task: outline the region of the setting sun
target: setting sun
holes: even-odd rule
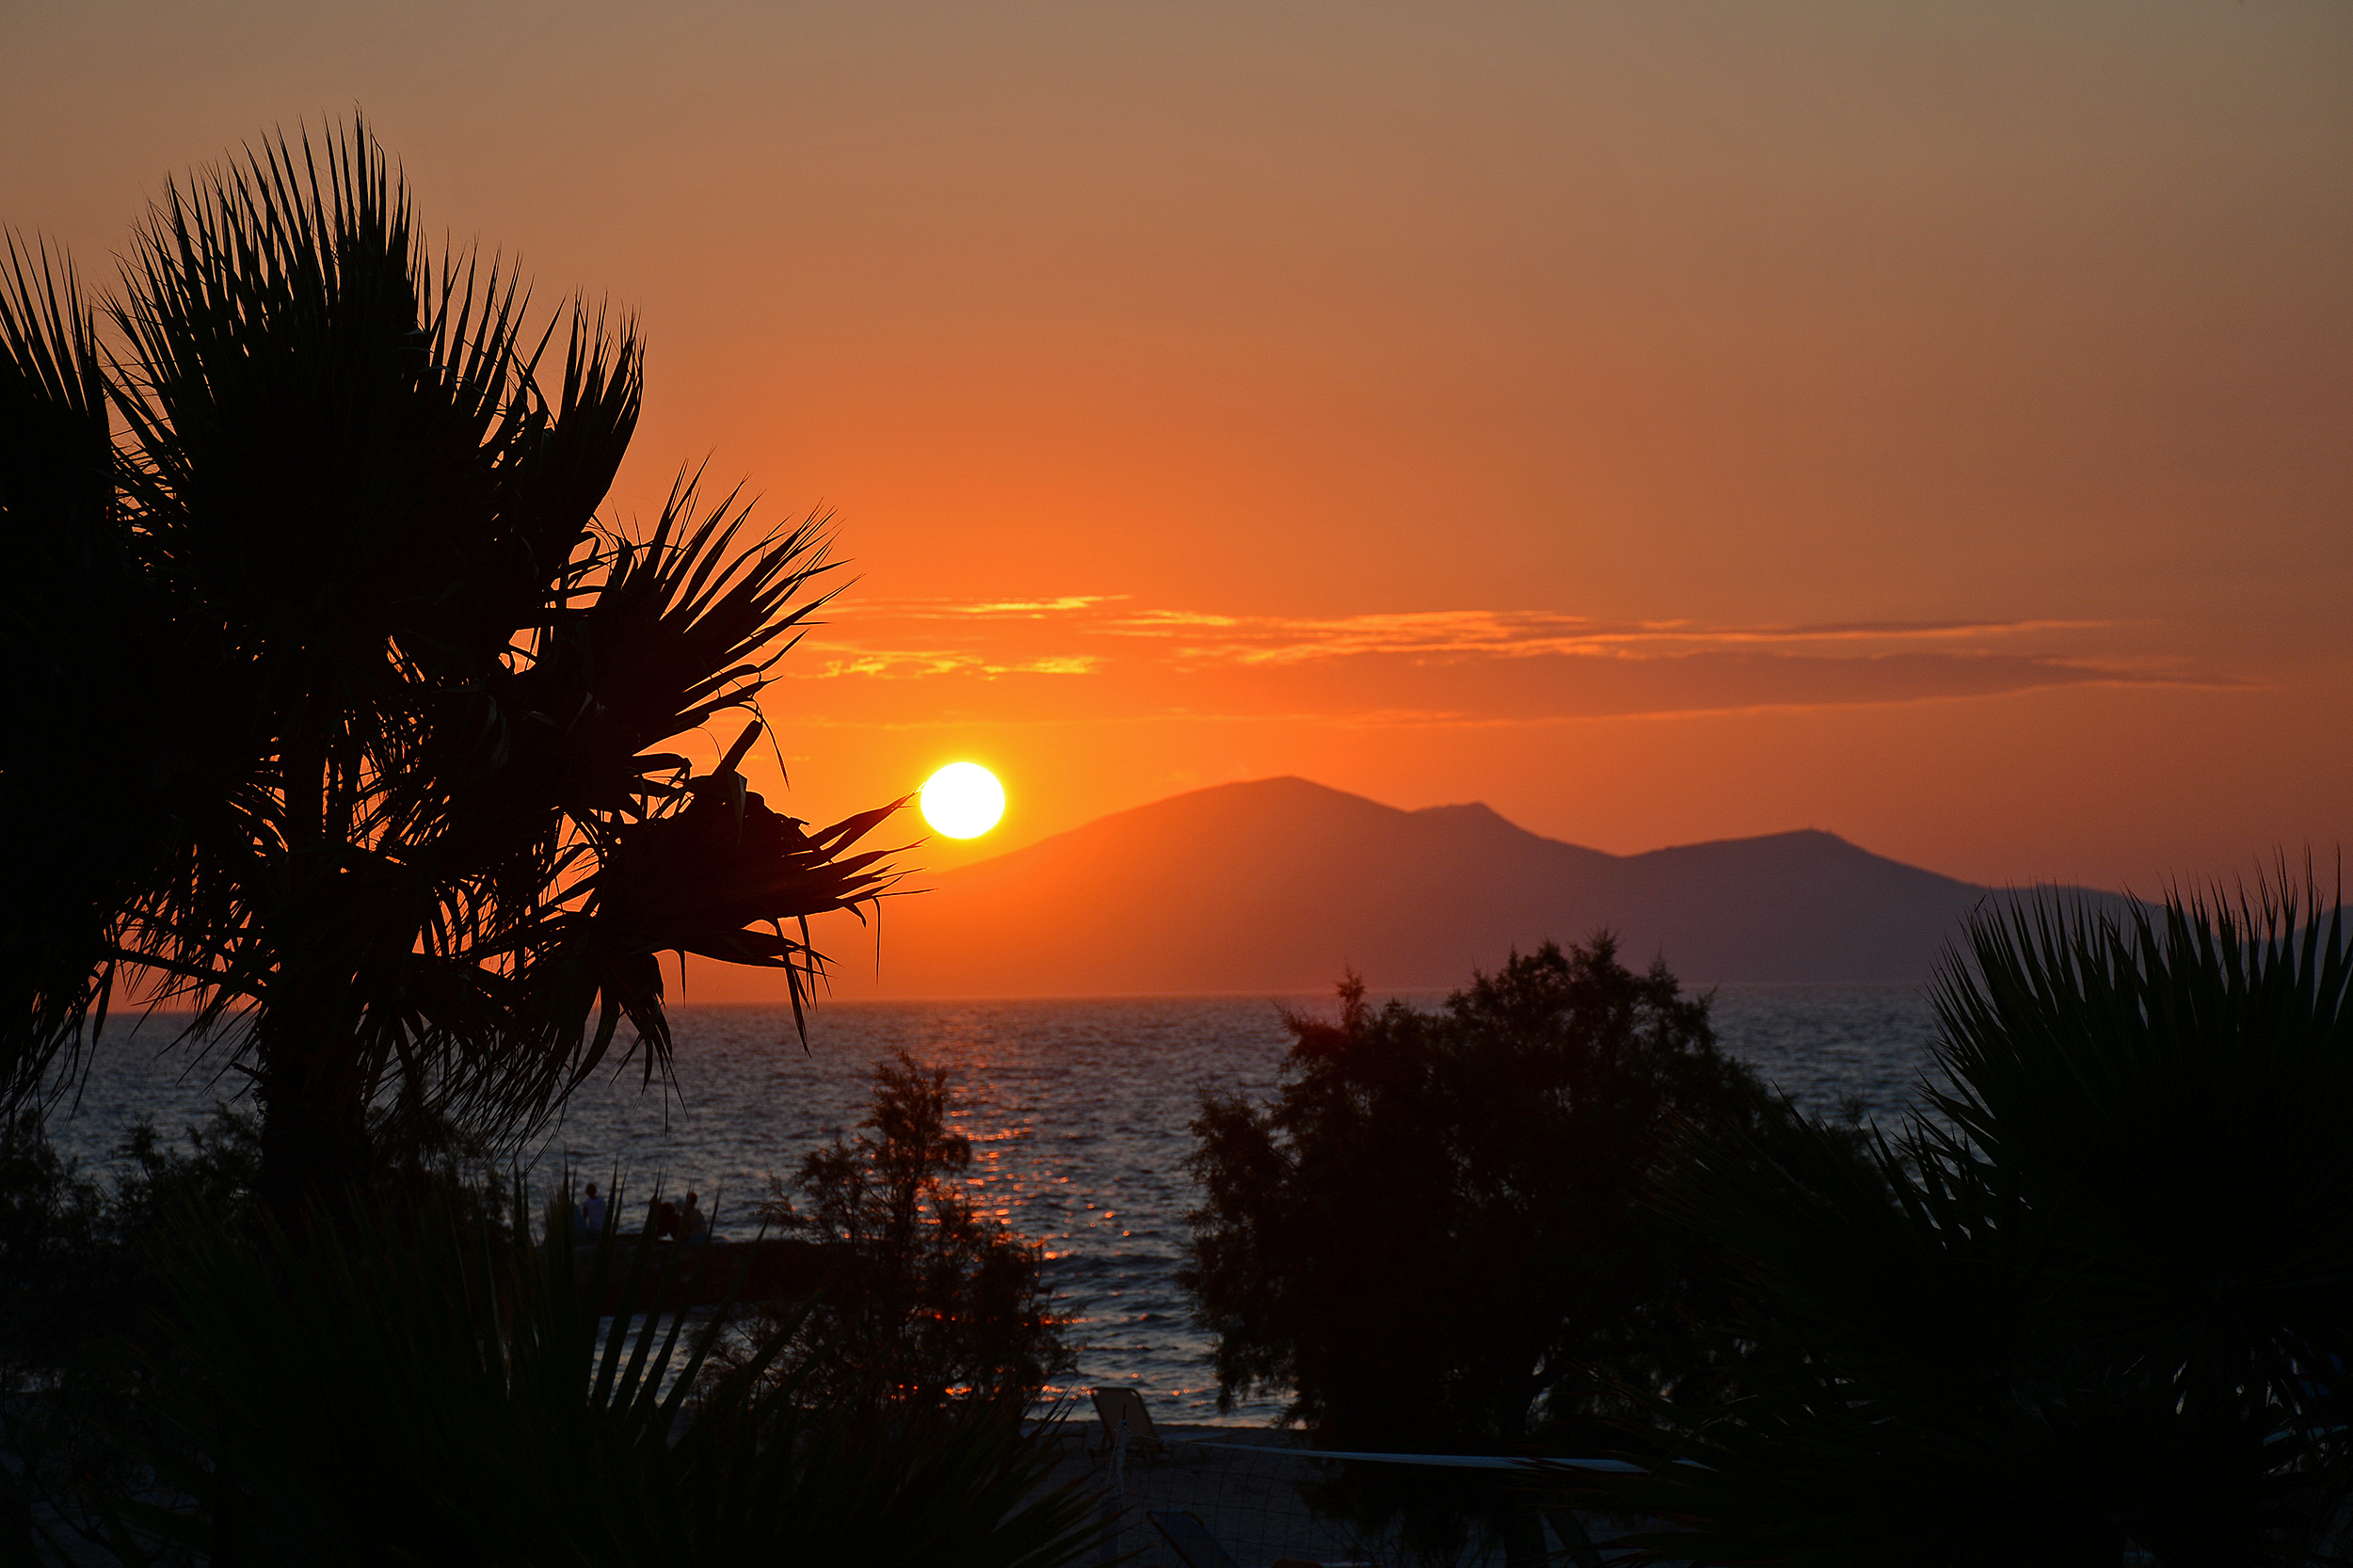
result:
[[[970,839],[987,831],[1000,820],[1006,801],[1001,784],[988,770],[971,762],[955,762],[937,770],[922,787],[919,803],[925,820],[936,831],[951,838]]]

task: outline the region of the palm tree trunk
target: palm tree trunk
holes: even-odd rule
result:
[[[344,1211],[365,1182],[371,1159],[358,1064],[329,1019],[302,1009],[292,1016],[275,1006],[261,1027],[255,1089],[262,1114],[259,1193],[266,1213],[287,1228],[298,1228],[306,1209],[321,1205],[331,1212]]]
[[[287,864],[274,940],[279,964],[257,1029],[255,1090],[262,1115],[260,1195],[265,1213],[290,1230],[299,1228],[306,1209],[318,1206],[342,1213],[366,1179],[369,1159],[364,1090],[345,1003],[354,957],[336,937],[344,924],[328,917],[333,896],[328,748],[321,741],[290,739],[281,755]]]

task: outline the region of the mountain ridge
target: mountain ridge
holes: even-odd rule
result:
[[[1609,928],[1637,966],[1660,956],[1688,984],[1917,982],[1926,979],[1971,908],[1998,891],[1892,860],[1819,827],[1684,844],[1621,856],[1535,834],[1478,801],[1405,810],[1291,776],[1207,787],[1127,809],[926,880],[927,891],[888,901],[878,983],[855,975],[840,995],[957,997],[1321,991],[1350,967],[1381,990],[1449,989],[1545,940],[1580,941]]]

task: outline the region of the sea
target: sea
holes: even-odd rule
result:
[[[1193,1121],[1204,1095],[1270,1096],[1278,1086],[1289,1040],[1283,1013],[1329,1009],[1329,996],[1257,996],[820,1003],[801,1041],[788,1006],[701,1004],[676,1009],[674,1082],[646,1087],[633,1066],[589,1083],[516,1157],[535,1190],[547,1191],[564,1175],[619,1185],[631,1198],[697,1191],[723,1238],[749,1237],[773,1176],[789,1178],[808,1151],[856,1125],[870,1102],[874,1064],[901,1050],[950,1071],[955,1126],[973,1142],[968,1194],[981,1210],[1043,1248],[1047,1279],[1079,1355],[1067,1393],[1119,1384],[1145,1392],[1159,1421],[1262,1426],[1280,1416],[1279,1392],[1219,1404],[1205,1336],[1176,1283],[1196,1196],[1186,1168]],[[1712,1018],[1722,1045],[1812,1113],[1832,1113],[1852,1096],[1882,1120],[1913,1104],[1927,1064],[1934,1020],[1921,987],[1882,985],[1726,985],[1712,992]],[[89,1175],[108,1170],[126,1128],[144,1115],[171,1138],[238,1087],[180,1044],[180,1019],[159,1015],[108,1028],[77,1105],[53,1113],[51,1136]],[[1433,994],[1401,999],[1426,1007],[1444,1000]]]

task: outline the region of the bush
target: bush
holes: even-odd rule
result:
[[[1720,1369],[1685,1313],[1713,1288],[1712,1251],[1655,1220],[1642,1202],[1646,1178],[1677,1123],[1743,1133],[1791,1114],[1716,1046],[1705,999],[1687,996],[1663,966],[1629,972],[1606,933],[1586,946],[1517,954],[1433,1013],[1366,1005],[1361,981],[1344,981],[1337,1023],[1286,1015],[1294,1041],[1284,1083],[1273,1105],[1205,1096],[1191,1163],[1203,1192],[1183,1282],[1215,1339],[1222,1400],[1249,1386],[1290,1387],[1290,1412],[1329,1447],[1506,1450],[1527,1440],[1540,1418],[1571,1432],[1617,1402],[1621,1384],[1688,1399],[1715,1389]]]
[[[806,1157],[792,1188],[772,1176],[770,1201],[759,1210],[763,1223],[828,1245],[841,1260],[825,1293],[793,1314],[792,1364],[797,1376],[837,1404],[865,1408],[968,1397],[1025,1403],[1073,1362],[1041,1284],[1039,1250],[1005,1226],[984,1219],[962,1192],[958,1178],[970,1163],[970,1141],[948,1126],[952,1096],[944,1067],[921,1065],[903,1051],[874,1067],[872,1107],[852,1140],[840,1137]],[[760,1320],[768,1328],[783,1325],[784,1310],[771,1306]]]
[[[185,1128],[182,1144],[167,1143],[150,1119],[136,1121],[117,1144],[105,1176],[89,1176],[58,1154],[38,1114],[23,1113],[0,1137],[0,1387],[8,1400],[0,1429],[0,1464],[14,1470],[21,1488],[68,1528],[90,1536],[96,1529],[92,1495],[128,1485],[133,1472],[118,1439],[145,1425],[144,1381],[127,1354],[167,1309],[171,1291],[159,1261],[177,1242],[192,1211],[241,1237],[259,1234],[258,1179],[261,1162],[258,1119],[247,1109],[218,1103],[205,1122]],[[493,1231],[504,1222],[504,1183],[480,1142],[428,1113],[381,1120],[370,1179],[370,1208],[391,1212],[439,1206]]]
[[[991,1401],[902,1409],[881,1421],[826,1408],[799,1380],[763,1377],[783,1342],[763,1344],[746,1367],[696,1394],[698,1369],[725,1324],[662,1309],[682,1299],[692,1251],[640,1245],[629,1254],[620,1311],[608,1320],[599,1308],[623,1251],[604,1243],[579,1268],[568,1230],[533,1245],[521,1196],[495,1228],[446,1201],[308,1225],[298,1242],[265,1222],[258,1243],[191,1206],[161,1256],[171,1300],[161,1336],[141,1352],[149,1427],[135,1451],[169,1491],[159,1499],[115,1499],[116,1545],[134,1562],[171,1549],[243,1565],[430,1562],[517,1564],[964,1564],[1053,1568],[1086,1553],[1096,1532],[1090,1497],[1044,1483],[1049,1457],[1021,1438],[1018,1409]]]
[[[243,1211],[256,1163],[250,1119],[221,1106],[206,1125],[186,1128],[187,1151],[166,1144],[149,1120],[136,1123],[115,1148],[110,1180],[89,1176],[56,1152],[38,1113],[22,1113],[0,1136],[0,1467],[9,1471],[20,1509],[35,1508],[68,1534],[97,1540],[96,1495],[132,1485],[138,1473],[117,1439],[144,1421],[139,1381],[124,1354],[131,1338],[150,1324],[166,1298],[153,1256],[186,1203],[206,1200],[224,1214]]]
[[[849,1409],[828,1399],[810,1369],[780,1366],[807,1325],[789,1315],[728,1374],[698,1380],[725,1323],[651,1309],[700,1296],[681,1275],[700,1249],[604,1244],[582,1260],[568,1226],[533,1244],[523,1198],[460,1178],[475,1158],[454,1135],[386,1161],[374,1201],[285,1233],[259,1210],[252,1120],[224,1108],[182,1150],[136,1127],[111,1185],[83,1176],[27,1122],[0,1145],[0,1297],[12,1310],[0,1485],[0,1561],[103,1561],[631,1563],[963,1563],[1049,1568],[1083,1556],[1096,1530],[1091,1498],[1045,1480],[1051,1455],[1024,1438],[1018,1395]]]
[[[0,1128],[0,1363],[19,1377],[26,1364],[53,1361],[66,1353],[86,1331],[89,1313],[105,1303],[108,1293],[94,1288],[94,1262],[112,1246],[114,1229],[105,1191],[56,1152],[38,1112],[28,1111]]]

